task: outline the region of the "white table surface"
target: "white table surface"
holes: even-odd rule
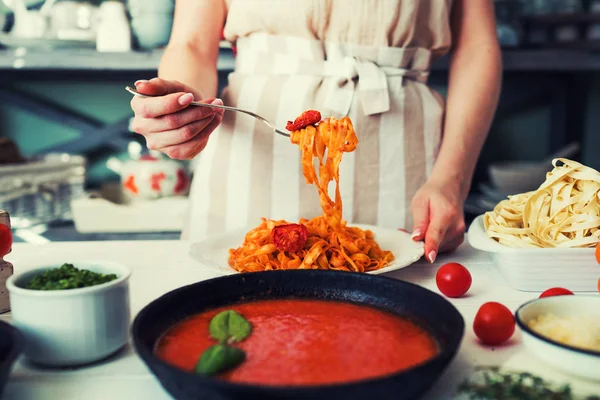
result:
[[[466,297],[450,300],[462,314],[467,325],[460,351],[442,378],[428,394],[425,400],[450,399],[457,386],[472,370],[475,365],[497,365],[528,371],[560,383],[571,383],[576,392],[600,393],[600,384],[582,381],[550,369],[531,356],[522,345],[519,328],[507,344],[493,348],[479,344],[472,330],[473,319],[480,305],[488,301],[499,301],[514,311],[523,303],[538,296],[538,293],[519,292],[509,287],[495,269],[488,255],[463,244],[454,254],[440,256],[433,266],[421,261],[406,268],[386,275],[415,283],[436,292],[435,272],[442,264],[452,261],[461,263],[469,269],[473,278],[473,285]],[[16,243],[6,259],[12,262],[17,273],[38,266],[87,259],[102,259],[124,263],[132,269],[130,284],[132,318],[147,304],[163,294],[181,286],[217,276],[215,272],[203,268],[188,256],[190,243],[185,241],[109,241],[105,242],[61,242],[38,245]],[[49,400],[115,400],[122,399],[167,400],[172,398],[161,386],[129,345],[121,353],[102,364],[71,370],[44,370],[35,368],[18,361],[12,371],[3,399],[18,400],[40,399]],[[0,318],[10,322],[10,314],[3,314]]]

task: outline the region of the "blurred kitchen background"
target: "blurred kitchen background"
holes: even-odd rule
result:
[[[187,190],[190,178],[188,165],[147,153],[143,141],[129,131],[131,96],[122,89],[136,80],[155,77],[162,47],[167,43],[171,29],[174,0],[45,0],[0,0],[0,209],[10,210],[17,241],[41,242],[70,240],[147,239],[177,239],[183,222]],[[497,30],[503,49],[505,75],[500,107],[480,160],[465,211],[468,220],[490,209],[508,194],[535,189],[544,179],[551,158],[559,154],[600,170],[600,110],[600,0],[496,0]],[[218,65],[222,88],[234,64],[235,51],[223,40]],[[430,80],[435,88],[445,94],[448,64],[445,58],[434,65]]]

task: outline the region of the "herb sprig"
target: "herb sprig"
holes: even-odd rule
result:
[[[252,331],[252,325],[241,315],[233,310],[226,310],[215,315],[211,320],[209,324],[209,332],[211,337],[219,343],[211,346],[203,352],[194,370],[201,375],[210,376],[218,374],[235,367],[242,363],[246,359],[246,354],[242,349],[230,345],[235,342],[240,342],[249,337]]]
[[[540,377],[527,372],[502,371],[497,367],[479,367],[475,370],[480,373],[481,379],[474,379],[463,382],[459,387],[458,393],[465,395],[471,400],[575,400],[572,390],[570,385],[566,384],[558,386],[546,381]],[[582,400],[600,400],[600,396],[587,396]]]

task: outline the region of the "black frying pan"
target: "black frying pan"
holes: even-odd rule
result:
[[[440,295],[413,284],[398,280],[374,275],[345,272],[302,270],[287,271],[272,271],[231,275],[189,285],[170,292],[149,304],[136,316],[132,329],[133,339],[136,350],[163,386],[175,399],[186,400],[213,399],[218,400],[323,399],[365,399],[382,400],[391,399],[398,400],[419,398],[435,383],[458,350],[464,331],[464,320],[455,307]],[[419,366],[387,376],[344,384],[338,384],[323,386],[281,387],[238,384],[196,375],[171,366],[157,358],[153,353],[155,343],[166,330],[183,319],[206,310],[242,301],[290,297],[338,300],[374,306],[409,318],[427,330],[437,340],[441,350],[438,356]]]
[[[2,394],[10,373],[13,364],[22,350],[24,345],[22,334],[18,330],[7,323],[0,321],[0,398],[2,398]]]

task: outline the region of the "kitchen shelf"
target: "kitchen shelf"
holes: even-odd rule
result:
[[[51,50],[15,48],[17,49],[0,49],[0,71],[37,71],[46,70],[50,71],[103,72],[127,73],[156,71],[162,54],[162,50],[147,52],[113,53],[99,53],[92,49],[57,49]],[[571,72],[600,70],[600,52],[576,49],[504,49],[503,54],[504,70],[508,72],[526,71],[533,72]],[[234,67],[234,57],[231,49],[222,48],[217,66],[219,71],[231,71]],[[448,59],[444,58],[435,62],[432,67],[432,71],[444,71],[448,69]]]
[[[80,241],[133,240],[179,240],[181,236],[181,232],[145,232],[141,233],[137,232],[125,233],[81,233],[76,230],[73,222],[63,221],[61,222],[55,222],[48,224],[37,225],[28,229],[18,229],[14,231],[14,239],[15,243],[24,243],[22,242],[41,244],[49,242]]]
[[[68,49],[64,48],[51,50],[18,48],[14,49],[0,49],[0,70],[20,70],[91,71],[155,71],[158,67],[163,51],[159,50],[144,52],[114,53],[101,53],[93,49]],[[234,59],[231,49],[221,49],[217,66],[218,70],[232,70],[234,66]]]
[[[539,25],[563,25],[596,23],[600,23],[600,13],[596,12],[578,12],[574,13],[555,13],[542,15],[526,16],[521,18],[523,22]]]
[[[502,55],[503,59],[503,68],[505,72],[546,72],[550,73],[563,72],[590,72],[600,70],[600,52],[596,52],[588,50],[578,49],[545,48],[543,49],[503,49]],[[434,70],[447,68],[447,59],[442,59],[439,63],[432,68]]]

